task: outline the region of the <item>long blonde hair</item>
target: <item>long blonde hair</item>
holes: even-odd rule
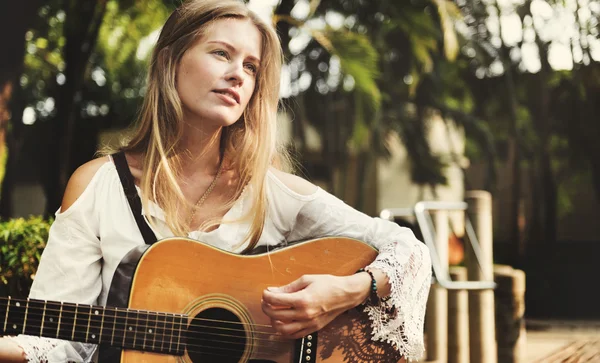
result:
[[[190,227],[179,218],[182,206],[188,211],[193,207],[185,198],[178,183],[183,155],[176,148],[182,136],[183,117],[182,104],[176,89],[176,69],[183,55],[205,32],[208,26],[215,20],[231,18],[251,20],[262,35],[261,63],[256,79],[255,90],[240,120],[230,126],[224,128],[221,137],[221,148],[228,164],[239,178],[236,191],[225,207],[230,208],[246,186],[251,186],[254,201],[249,212],[236,222],[247,221],[251,226],[245,240],[247,244],[244,251],[252,249],[257,243],[261,235],[267,211],[267,203],[264,183],[269,166],[289,158],[284,149],[278,146],[276,138],[276,125],[281,67],[283,58],[279,40],[272,26],[265,23],[238,0],[193,0],[184,3],[170,15],[163,28],[153,52],[149,69],[147,90],[137,123],[137,132],[121,150],[143,154],[141,186],[144,209],[152,199],[165,211],[166,222],[175,235],[184,236]],[[206,229],[224,222],[219,218],[206,221],[199,228]]]

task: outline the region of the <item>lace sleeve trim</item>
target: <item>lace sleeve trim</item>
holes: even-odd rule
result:
[[[408,361],[418,360],[423,356],[424,350],[423,324],[426,306],[431,280],[431,267],[428,252],[424,245],[416,244],[408,258],[401,258],[397,256],[396,243],[390,243],[382,247],[376,260],[370,265],[368,269],[379,269],[388,276],[391,288],[389,297],[385,299],[380,299],[380,304],[373,306],[367,306],[365,310],[371,320],[373,331],[372,339],[388,343],[395,347]]]
[[[24,351],[27,362],[41,362],[48,362],[48,353],[59,345],[62,342],[60,340],[23,335],[12,337],[8,337],[20,346]]]

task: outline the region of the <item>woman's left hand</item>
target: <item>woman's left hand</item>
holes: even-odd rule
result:
[[[321,329],[343,312],[358,305],[368,297],[371,279],[367,273],[360,273],[349,276],[317,275],[305,275],[289,284],[281,287],[270,287],[263,291],[262,311],[270,318],[275,330],[283,336],[292,339],[297,339]]]

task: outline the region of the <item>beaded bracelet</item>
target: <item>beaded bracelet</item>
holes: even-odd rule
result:
[[[376,305],[379,303],[379,299],[377,291],[377,285],[376,280],[373,273],[370,271],[363,268],[361,268],[355,273],[358,273],[365,272],[369,274],[371,278],[371,287],[369,296],[366,301],[361,304],[362,305],[366,305],[368,302],[372,305]]]

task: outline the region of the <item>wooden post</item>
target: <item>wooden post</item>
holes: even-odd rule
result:
[[[469,363],[469,338],[468,293],[466,290],[448,290],[448,363]],[[466,267],[454,266],[450,268],[450,276],[453,281],[467,281],[467,272]]]
[[[467,213],[477,237],[481,251],[479,264],[470,243],[465,249],[465,258],[469,281],[493,281],[493,243],[492,216],[492,201],[491,194],[486,191],[469,191],[464,194],[468,206]],[[470,290],[469,295],[469,322],[470,344],[470,355],[471,363],[497,363],[497,350],[495,332],[494,290]]]
[[[496,332],[498,348],[498,361],[504,363],[524,363],[525,359],[525,353],[526,335],[524,315],[525,311],[525,273],[521,270],[515,270],[508,266],[494,266],[494,278],[497,285],[495,292],[496,318]]]
[[[426,330],[427,334],[427,360],[439,363],[446,363],[448,351],[448,294],[447,290],[436,283],[431,288],[427,306]],[[435,238],[436,250],[441,263],[443,272],[447,274],[448,268],[448,240],[449,236],[448,211],[434,211]]]

